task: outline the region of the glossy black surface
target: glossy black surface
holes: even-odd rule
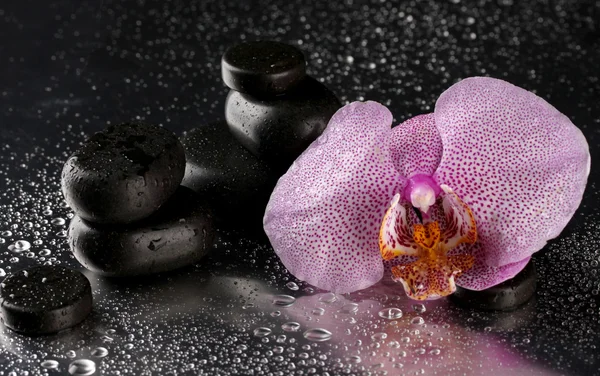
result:
[[[16,272],[4,278],[0,291],[0,305],[2,322],[8,327],[15,331],[28,335],[51,334],[69,328],[78,324],[88,316],[92,309],[92,293],[90,284],[86,277],[79,271],[58,266],[50,266],[46,265],[27,268]]]
[[[225,118],[234,137],[254,155],[265,161],[282,175],[292,163],[324,130],[332,116],[341,106],[339,101],[333,92],[313,78],[307,77],[294,91],[280,97],[269,99],[262,99],[232,90],[227,97],[225,104]]]
[[[187,132],[182,140],[186,153],[187,165],[186,174],[181,184],[196,191],[211,208],[220,227],[240,229],[262,232],[262,219],[270,194],[279,176],[264,162],[260,160],[247,150],[232,136],[226,123],[223,121],[201,126]]]
[[[457,287],[456,292],[449,297],[454,302],[460,306],[487,311],[493,310],[504,311],[511,311],[516,309],[529,301],[535,295],[536,285],[536,271],[533,263],[529,263],[522,271],[513,278],[502,283],[482,291],[473,291]]]
[[[231,47],[223,54],[221,65],[223,82],[231,89],[257,97],[270,97],[285,94],[295,89],[298,84],[303,80],[306,74],[306,61],[301,51],[294,46],[274,41],[253,41],[237,44]]]
[[[488,312],[458,307],[445,300],[423,302],[425,311],[406,298],[400,286],[379,285],[354,294],[332,297],[289,276],[268,244],[221,233],[214,251],[194,267],[180,269],[166,276],[123,283],[83,270],[94,288],[94,313],[79,326],[55,336],[28,339],[0,326],[0,371],[31,375],[64,374],[73,360],[86,357],[97,363],[97,375],[192,374],[305,374],[408,375],[414,374],[481,375],[595,375],[600,367],[600,310],[600,216],[598,200],[600,62],[600,4],[591,0],[516,1],[512,0],[348,1],[308,2],[300,0],[282,1],[86,1],[55,0],[30,2],[11,1],[0,4],[0,234],[0,268],[9,273],[31,265],[51,263],[81,268],[69,250],[60,218],[67,221],[72,211],[64,207],[60,191],[60,169],[69,156],[85,138],[111,124],[137,120],[162,125],[178,134],[224,118],[224,102],[229,90],[221,81],[220,60],[227,47],[245,40],[272,39],[299,46],[306,54],[308,73],[325,83],[343,102],[373,99],[388,106],[398,122],[431,110],[438,96],[455,81],[472,75],[491,75],[536,92],[570,118],[584,133],[591,147],[592,171],[582,205],[561,235],[533,257],[538,274],[536,298],[512,312]],[[304,332],[315,327],[330,330],[331,340],[316,343],[305,338]],[[377,312],[389,308],[401,309],[404,316],[395,320],[383,319]],[[7,247],[19,240],[31,241],[31,249],[18,254]],[[280,293],[297,299],[289,308],[272,303]],[[40,365],[43,360],[56,360],[59,370],[46,370]],[[103,359],[90,354],[99,346],[109,350]],[[300,324],[296,332],[282,329],[289,321]],[[253,331],[266,327],[272,332],[260,338]]]
[[[203,199],[187,188],[182,187],[154,214],[142,221],[127,225],[105,225],[95,224],[76,216],[70,221],[68,238],[70,247],[77,260],[85,267],[93,272],[107,276],[124,277],[150,274],[169,271],[198,262],[212,247],[214,236],[214,229],[212,216]]]
[[[183,148],[176,136],[168,130],[152,125],[134,123],[111,126],[88,139],[66,162],[62,172],[62,189],[66,202],[80,217],[93,222],[114,224],[130,223],[148,217],[164,204],[179,186],[185,172],[185,156]]]

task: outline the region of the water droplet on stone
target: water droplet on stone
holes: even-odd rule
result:
[[[83,376],[92,375],[96,370],[96,365],[93,361],[86,359],[79,359],[74,361],[70,364],[68,368],[68,372],[72,375],[79,376]]]
[[[261,327],[254,329],[253,334],[254,332],[254,336],[259,337],[264,337],[268,336],[271,332],[271,329],[270,329],[266,327]]]
[[[108,355],[108,351],[106,348],[102,347],[95,348],[97,349],[92,350],[91,355],[98,358],[106,357]]]
[[[303,336],[308,340],[318,342],[327,341],[332,338],[332,333],[326,330],[327,329],[317,328],[313,328],[315,329],[310,329],[304,332]]]
[[[383,318],[392,320],[401,318],[403,314],[401,310],[398,308],[386,308],[378,312],[378,315]]]
[[[295,332],[299,330],[300,328],[300,324],[297,322],[287,322],[281,325],[282,329],[287,332]]]
[[[277,306],[284,307],[288,307],[292,305],[293,305],[296,300],[295,298],[289,295],[277,295],[273,297],[273,304]]]
[[[56,360],[43,360],[40,365],[44,368],[47,369],[54,369],[58,368],[59,364]]]

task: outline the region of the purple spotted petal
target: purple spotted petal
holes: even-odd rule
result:
[[[524,268],[530,260],[530,256],[517,262],[508,264],[501,266],[490,266],[485,263],[485,250],[480,243],[476,243],[467,252],[475,257],[475,263],[471,269],[456,278],[456,285],[472,290],[482,290],[496,285],[512,278]]]
[[[383,272],[383,265],[378,246],[378,233],[384,213],[392,197],[403,188],[405,181],[394,168],[389,153],[392,115],[385,107],[375,102],[356,102],[342,108],[334,115],[325,131],[297,160],[285,175],[281,177],[272,195],[264,217],[264,227],[274,249],[287,269],[296,277],[320,288],[339,293],[351,292],[368,287],[381,279]]]
[[[487,265],[500,266],[523,261],[544,246],[548,240],[558,236],[579,206],[590,169],[590,157],[587,142],[579,129],[547,102],[532,93],[501,80],[477,77],[466,79],[454,85],[441,95],[435,106],[435,119],[443,144],[443,153],[440,165],[434,176],[438,183],[450,186],[471,208],[476,218],[482,254]]]
[[[392,160],[396,168],[402,176],[409,178],[418,174],[432,175],[438,167],[441,159],[443,147],[440,136],[435,124],[434,113],[417,116],[409,119],[392,129],[392,133],[390,149]]]

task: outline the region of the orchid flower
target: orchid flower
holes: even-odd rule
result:
[[[590,153],[585,137],[569,119],[535,94],[498,79],[477,77],[463,80],[446,90],[438,99],[433,113],[414,117],[392,129],[392,114],[377,102],[354,102],[342,108],[333,116],[324,132],[294,163],[277,184],[266,210],[263,225],[275,251],[287,269],[296,277],[320,288],[338,293],[348,293],[368,287],[380,281],[386,269],[395,281],[401,282],[408,296],[416,300],[434,299],[451,294],[458,286],[474,290],[482,290],[512,278],[526,266],[531,256],[562,231],[581,202],[590,168]]]

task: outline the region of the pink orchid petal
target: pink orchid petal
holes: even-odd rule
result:
[[[378,245],[378,233],[385,210],[395,193],[401,192],[406,182],[394,168],[389,153],[392,115],[385,107],[375,102],[356,102],[342,108],[334,115],[322,136],[303,153],[285,175],[281,177],[272,195],[264,217],[264,227],[274,249],[287,269],[296,277],[320,288],[339,293],[347,293],[368,287],[381,279],[383,272],[383,265]]]
[[[480,245],[484,251],[480,255],[488,266],[499,266],[521,262],[543,247],[548,240],[558,236],[579,206],[589,173],[590,157],[587,142],[579,129],[547,102],[530,92],[498,79],[478,77],[463,80],[445,91],[436,102],[435,119],[443,144],[443,153],[440,165],[434,176],[438,183],[450,186],[471,208],[476,218]]]
[[[409,119],[392,129],[392,133],[390,149],[392,160],[396,168],[401,175],[409,178],[418,174],[432,175],[438,167],[441,159],[443,147],[440,136],[435,124],[435,118],[433,113],[416,116]]]
[[[480,243],[476,243],[469,251],[475,258],[475,263],[473,267],[456,278],[456,285],[471,290],[482,290],[496,285],[514,277],[517,274],[529,263],[531,257],[527,257],[519,261],[501,266],[490,266],[485,263],[485,250]]]

